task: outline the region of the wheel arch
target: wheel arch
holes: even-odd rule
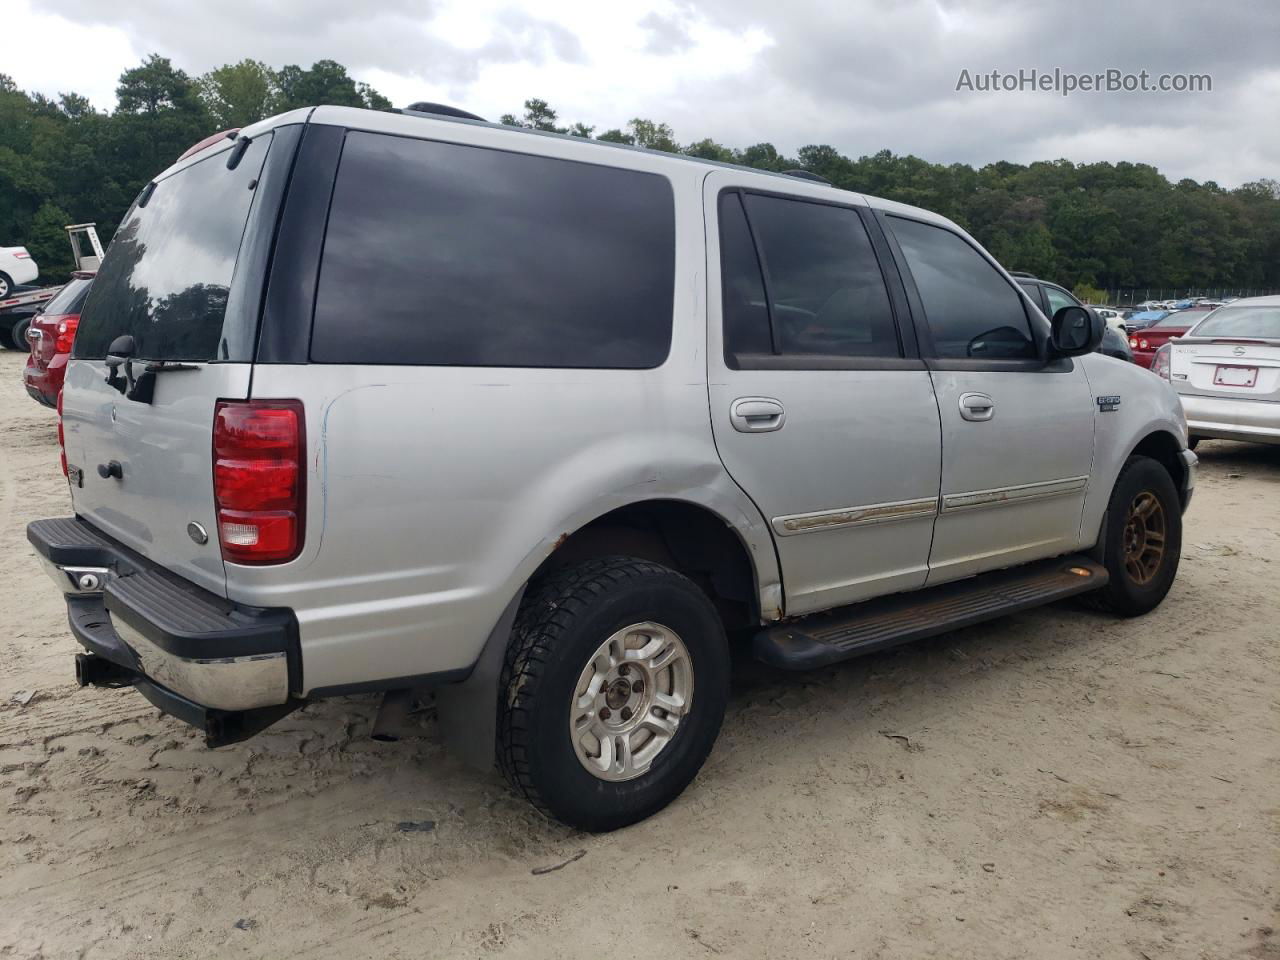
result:
[[[1185,499],[1188,468],[1181,455],[1182,443],[1173,433],[1164,429],[1155,429],[1149,433],[1132,448],[1126,458],[1134,456],[1145,456],[1158,462],[1168,471],[1181,497]]]
[[[495,762],[498,685],[502,661],[518,608],[531,579],[567,564],[601,556],[635,556],[672,567],[690,578],[710,597],[728,630],[754,628],[763,620],[780,619],[782,594],[776,553],[768,530],[745,514],[738,523],[703,501],[675,497],[637,499],[583,517],[558,536],[545,542],[527,558],[508,604],[489,635],[471,673],[465,681],[440,688],[437,694],[441,732],[450,751],[469,765],[487,771]]]

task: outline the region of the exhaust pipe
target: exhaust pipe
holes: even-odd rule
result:
[[[400,740],[414,705],[414,691],[410,689],[390,690],[384,696],[376,715],[370,735],[371,739],[381,742],[394,742]]]
[[[92,654],[76,654],[75,659],[75,675],[78,686],[116,687],[132,685],[137,678],[135,673],[102,657]]]

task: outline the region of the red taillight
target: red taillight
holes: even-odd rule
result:
[[[1138,345],[1141,349],[1147,349],[1149,345],[1148,340],[1144,339],[1140,339]]]
[[[79,316],[71,316],[59,321],[55,343],[55,353],[62,354],[69,354],[73,346],[79,320]]]
[[[64,391],[60,390],[56,402],[56,410],[58,418],[57,430],[57,434],[60,451],[60,464],[62,472],[66,477],[68,474],[68,464],[65,451],[65,438],[63,422],[63,403]]]
[[[1129,343],[1130,347],[1135,349],[1139,347],[1138,346],[1139,340],[1135,337],[1129,337]]]
[[[296,557],[302,545],[304,512],[304,420],[302,403],[291,400],[256,400],[241,402],[220,402],[216,405],[213,434],[214,490],[218,517],[219,539],[225,561],[253,565],[283,563]]]
[[[23,249],[11,252],[14,259],[30,259],[31,257],[28,251]]]

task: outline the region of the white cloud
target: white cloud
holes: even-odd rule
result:
[[[6,19],[12,35],[40,37],[38,44],[7,44],[4,67],[22,86],[48,93],[73,89],[108,107],[119,72],[154,50],[194,74],[247,57],[278,65],[332,58],[400,104],[426,99],[448,102],[491,118],[519,110],[526,97],[547,99],[565,122],[583,121],[604,130],[638,116],[669,122],[684,143],[707,136],[737,147],[769,139],[786,153],[808,143],[829,143],[854,156],[886,148],[940,162],[1055,159],[1147,161],[1174,178],[1189,176],[1232,185],[1280,170],[1280,129],[1272,122],[1280,81],[1273,39],[1280,34],[1280,3],[1262,0],[1175,9],[1165,0],[1075,0],[1070,4],[1010,4],[1001,0],[788,0],[637,0],[625,3],[566,0],[385,0],[372,7],[339,0],[187,0],[176,17],[171,0],[44,0],[12,0],[18,11]],[[1154,96],[1115,94],[957,93],[959,72],[1055,67],[1080,72],[1117,68],[1213,74],[1213,93]]]

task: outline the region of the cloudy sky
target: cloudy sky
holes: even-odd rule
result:
[[[75,89],[104,109],[112,106],[117,75],[149,53],[158,51],[192,74],[247,57],[278,65],[334,58],[399,104],[425,99],[449,102],[493,119],[537,95],[558,109],[562,120],[613,128],[638,115],[670,123],[681,143],[708,136],[735,147],[769,140],[786,152],[808,143],[829,143],[854,156],[886,148],[940,162],[1131,160],[1152,163],[1171,178],[1212,179],[1226,186],[1280,174],[1280,7],[1278,0],[1221,0],[1217,2],[1059,0],[787,0],[379,0],[108,0],[4,0],[7,37],[0,67],[23,87],[51,94]],[[1209,74],[1211,93],[984,92],[955,89],[962,75],[1056,69],[1082,75],[1108,70]]]

